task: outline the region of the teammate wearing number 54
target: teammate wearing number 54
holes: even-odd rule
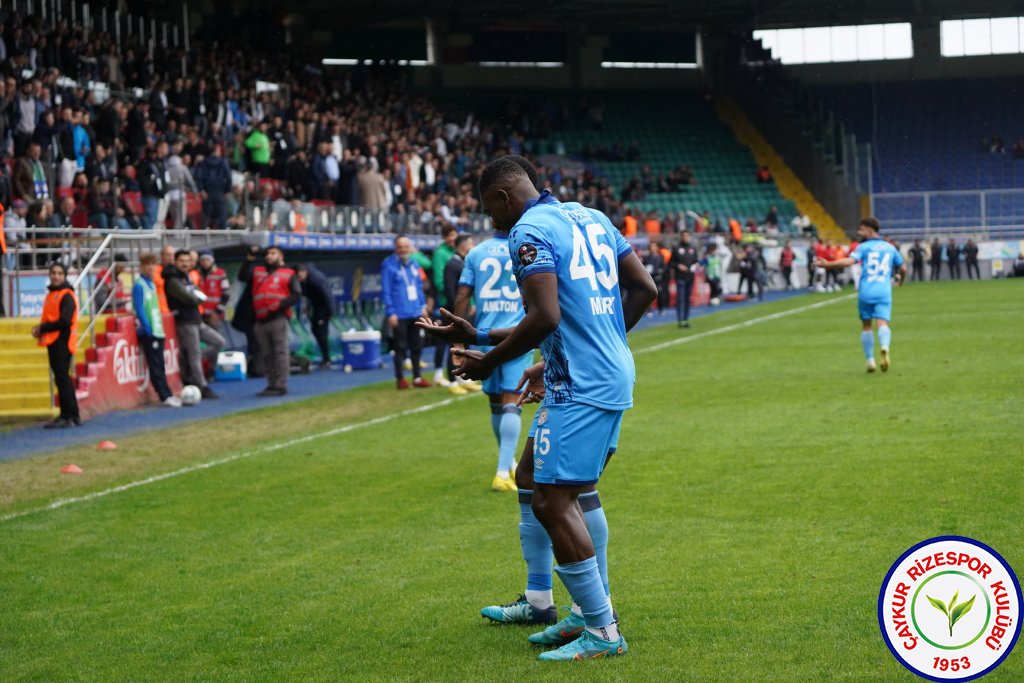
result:
[[[416,324],[446,341],[495,346],[489,351],[453,350],[461,364],[455,372],[468,379],[487,379],[499,365],[520,357],[539,345],[544,361],[544,399],[539,410],[534,441],[532,512],[548,533],[558,565],[555,569],[582,613],[584,625],[577,638],[555,650],[541,653],[541,660],[568,661],[625,654],[628,648],[618,629],[600,571],[592,539],[577,500],[584,487],[596,484],[618,433],[624,410],[631,408],[635,369],[625,336],[657,296],[657,287],[637,256],[603,213],[573,202],[562,203],[546,191],[538,194],[525,169],[514,159],[502,157],[489,164],[480,175],[480,195],[497,231],[508,232],[512,269],[520,287],[527,313],[513,329],[476,329],[465,320],[444,312],[451,323],[444,326],[423,318]]]
[[[876,321],[880,348],[880,368],[885,373],[891,365],[891,340],[892,282],[895,276],[897,286],[901,285],[906,276],[907,269],[903,258],[898,249],[880,237],[881,228],[877,218],[868,217],[859,222],[858,233],[862,241],[848,257],[832,261],[819,259],[815,265],[827,269],[839,269],[858,263],[862,266],[859,280],[858,295],[859,314],[862,324],[861,338],[868,373],[874,372],[876,368],[874,357],[874,334],[872,330],[872,321]]]

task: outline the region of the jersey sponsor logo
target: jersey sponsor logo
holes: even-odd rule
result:
[[[901,664],[915,674],[932,681],[965,681],[983,676],[998,666],[1014,647],[1020,632],[1021,589],[1015,574],[1003,558],[987,545],[966,537],[946,536],[929,539],[910,548],[893,564],[884,580],[878,599],[878,620],[886,645]]]
[[[537,249],[531,244],[522,244],[518,250],[518,256],[520,263],[524,266],[529,266],[537,259]]]

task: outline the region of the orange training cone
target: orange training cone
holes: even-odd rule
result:
[[[61,474],[82,474],[83,470],[74,464],[69,464],[61,469]]]
[[[117,450],[117,444],[109,440],[105,440],[98,443],[96,448],[99,450]]]

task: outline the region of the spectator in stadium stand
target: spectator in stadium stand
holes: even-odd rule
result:
[[[89,226],[106,231],[113,228],[128,228],[127,221],[122,224],[118,219],[119,208],[109,180],[100,178],[96,178],[93,183],[93,188],[88,195],[87,204],[89,215]]]
[[[171,217],[171,225],[173,229],[188,228],[194,228],[199,226],[190,226],[187,214],[187,194],[199,192],[191,172],[177,153],[173,153],[168,158],[166,163],[167,183],[166,199],[168,207],[168,212]]]
[[[232,179],[231,170],[223,155],[223,149],[221,145],[214,145],[209,156],[205,157],[197,166],[195,174],[195,180],[197,187],[201,194],[206,227],[210,229],[226,229],[228,217],[227,202],[227,195],[231,188]]]
[[[5,213],[4,205],[0,204],[0,318],[6,317],[4,286],[4,277],[3,272],[6,266],[7,250],[6,233],[3,224],[3,217]]]
[[[163,266],[162,273],[168,306],[175,319],[176,331],[182,358],[181,368],[183,383],[198,387],[204,399],[215,399],[219,397],[208,385],[204,374],[200,347],[202,324],[199,305],[205,301],[205,295],[195,287],[188,273],[191,268],[191,256],[187,250],[179,249],[174,254],[174,264]],[[224,346],[224,339],[220,335],[211,329],[207,336],[218,350]]]
[[[457,230],[453,225],[445,224],[441,229],[441,242],[431,255],[431,275],[436,296],[432,312],[433,319],[440,321],[440,307],[453,311],[455,299],[448,297],[447,276],[446,265],[454,257],[456,242],[459,235]],[[447,345],[438,340],[435,345],[434,365],[436,369],[434,379],[435,384],[445,385],[444,369],[446,364]]]
[[[946,247],[947,265],[951,280],[958,280],[961,278],[960,265],[961,250],[954,238],[950,238]]]
[[[28,146],[27,156],[17,163],[24,166],[26,172],[32,183],[20,194],[28,201],[33,200],[40,200],[50,197],[50,190],[41,157],[41,146],[35,142],[31,142]]]
[[[253,266],[254,260],[247,260],[240,271],[239,280],[252,283],[252,295],[254,318],[254,334],[260,359],[259,365],[265,373],[268,381],[267,387],[258,396],[279,396],[287,394],[287,384],[290,365],[289,342],[289,321],[293,308],[301,298],[301,286],[294,270],[285,265],[284,254],[280,247],[272,246],[265,251],[263,265]]]
[[[74,384],[69,373],[77,347],[78,335],[78,300],[67,278],[66,268],[63,264],[56,262],[49,266],[50,283],[44,303],[40,324],[32,328],[32,336],[38,340],[38,345],[46,347],[60,406],[60,416],[43,426],[47,428],[65,428],[81,424]]]
[[[637,235],[638,229],[638,219],[634,216],[631,208],[627,208],[623,220],[624,229],[622,234],[626,237],[632,237]]]
[[[691,234],[685,230],[681,235],[680,242],[675,249],[669,264],[669,268],[676,283],[677,297],[677,324],[679,328],[690,328],[689,317],[692,290],[694,281],[694,268],[699,260],[699,255],[691,240]]]
[[[762,165],[757,172],[756,177],[758,184],[770,183],[772,180],[772,176],[768,166]]]
[[[208,299],[201,304],[201,315],[203,323],[220,333],[222,324],[230,297],[230,280],[224,270],[216,264],[213,252],[208,250],[202,250],[198,256],[198,268],[199,288]]]
[[[924,276],[924,265],[926,250],[919,239],[916,239],[911,247],[908,251],[912,267],[911,280],[915,280],[922,281]]]
[[[11,271],[15,269],[16,250],[19,242],[28,238],[26,234],[28,206],[27,202],[21,199],[14,199],[10,210],[4,214],[4,226],[8,248],[8,252],[5,257],[7,270]]]
[[[652,240],[649,244],[648,251],[642,256],[642,263],[658,287],[658,295],[656,300],[658,316],[662,315],[669,302],[669,295],[666,276],[666,264],[658,243]],[[652,317],[653,313],[649,311],[648,315]]]
[[[793,264],[795,260],[795,253],[792,248],[790,240],[786,240],[780,254],[779,262],[779,266],[786,284],[786,290],[792,290],[794,287],[792,282]]]
[[[262,122],[254,127],[245,140],[245,147],[249,150],[251,162],[251,170],[261,178],[269,178],[270,163],[272,159],[269,138],[267,134],[268,126],[267,122]]]
[[[944,247],[936,236],[931,244],[930,251],[930,281],[938,281],[941,277],[941,266]]]
[[[117,177],[116,159],[109,153],[109,149],[101,144],[97,144],[93,149],[93,153],[87,161],[85,171],[90,181],[95,182],[96,179],[104,179],[113,182]]]
[[[381,277],[386,320],[394,354],[394,366],[397,388],[401,390],[410,388],[410,383],[403,377],[403,366],[407,353],[411,360],[413,377],[412,387],[423,388],[431,386],[421,375],[420,359],[423,341],[421,332],[414,324],[419,317],[428,315],[420,267],[413,259],[413,247],[409,238],[401,235],[395,238],[395,252],[382,262]]]
[[[320,348],[322,359],[321,368],[329,368],[331,364],[331,356],[329,343],[330,320],[336,313],[336,303],[327,277],[312,263],[298,265],[296,269],[297,276],[300,283],[302,295],[309,303],[309,317],[312,333]]]
[[[67,227],[72,225],[72,218],[75,207],[75,200],[70,196],[66,196],[60,199],[58,208],[54,215],[54,222],[59,227]]]
[[[768,211],[763,222],[765,226],[770,226],[777,228],[779,224],[778,206],[772,205]]]
[[[136,317],[138,341],[147,362],[150,381],[160,400],[166,407],[180,408],[182,404],[179,398],[173,396],[167,383],[164,358],[165,340],[165,332],[153,275],[157,265],[157,255],[145,253],[140,256],[140,276],[134,283],[132,293],[133,308]]]
[[[362,207],[379,209],[388,207],[386,180],[380,172],[375,169],[371,161],[362,161],[357,181]]]
[[[146,148],[146,158],[139,163],[138,176],[144,211],[143,228],[148,229],[154,229],[158,227],[158,220],[165,211],[162,207],[167,190],[167,173],[164,159],[166,155],[167,147],[166,143],[160,143],[156,146]]]
[[[963,253],[967,272],[969,279],[975,279],[972,275],[972,269],[975,275],[980,281],[980,271],[978,258],[979,250],[978,245],[971,239],[968,240],[963,249]]]

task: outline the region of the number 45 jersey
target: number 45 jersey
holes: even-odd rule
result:
[[[892,302],[892,280],[895,270],[905,262],[898,249],[882,239],[871,239],[860,244],[850,255],[853,259],[861,263],[862,267],[858,289],[858,298],[865,303],[887,304]]]
[[[628,347],[619,286],[618,261],[633,250],[604,214],[574,202],[561,203],[546,191],[530,204],[510,233],[509,240],[513,272],[520,283],[533,274],[554,273],[557,279],[557,293],[561,314],[560,324],[540,345],[545,362],[546,403],[582,403],[609,410],[623,410],[631,407],[635,372],[633,359]]]

